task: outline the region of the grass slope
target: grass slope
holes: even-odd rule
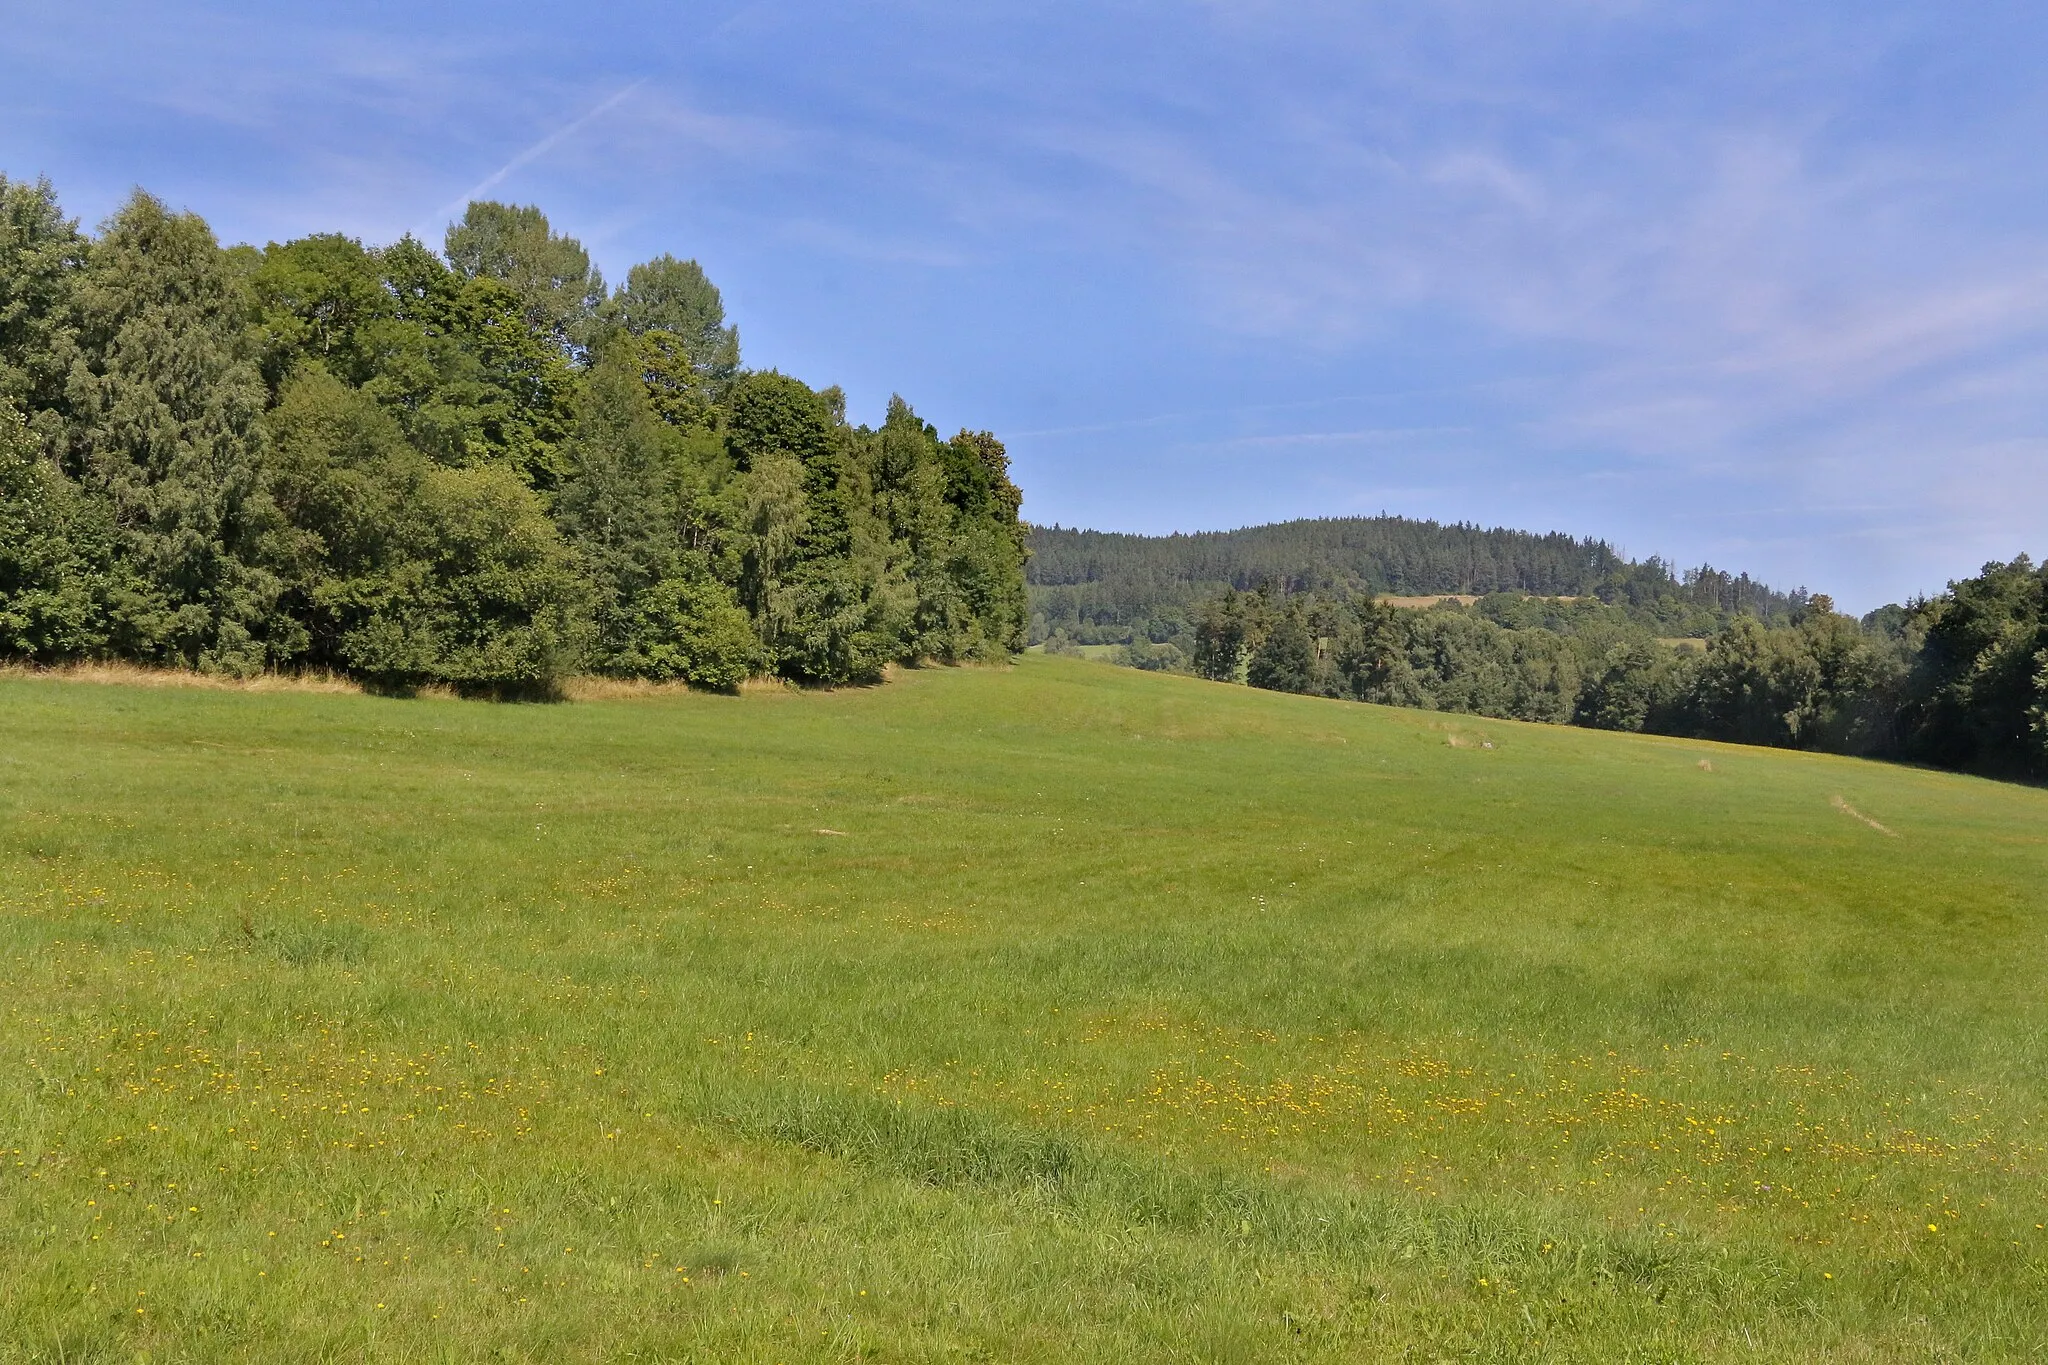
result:
[[[1010,671],[924,671],[877,690],[513,706],[0,681],[0,1360],[1427,1360],[2031,1360],[2046,1356],[2048,792],[1848,760],[1365,708],[1033,656]]]

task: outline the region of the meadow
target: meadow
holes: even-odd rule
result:
[[[547,706],[0,679],[0,1362],[169,1361],[2027,1361],[2048,1358],[2048,791],[1858,760],[1340,704],[1034,654],[1007,668],[907,671],[885,687],[722,696],[668,692]]]

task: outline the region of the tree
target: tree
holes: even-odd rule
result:
[[[274,388],[298,365],[312,359],[352,385],[363,385],[379,371],[380,347],[394,340],[388,324],[396,316],[396,300],[382,277],[377,258],[356,240],[337,234],[320,234],[283,244],[271,243],[248,276],[248,286],[258,313],[264,374]]]
[[[79,352],[67,380],[70,464],[93,489],[108,499],[146,594],[124,608],[123,634],[143,657],[222,672],[249,673],[293,657],[304,647],[304,631],[287,616],[273,614],[281,584],[257,565],[273,516],[260,492],[261,418],[267,394],[245,333],[246,303],[205,223],[138,191],[110,221],[89,255],[76,292]]]
[[[54,449],[60,439],[61,413],[69,370],[76,356],[76,336],[71,294],[88,245],[73,220],[64,218],[48,180],[29,185],[0,177],[0,402],[11,403],[46,446]]]
[[[535,206],[513,206],[491,201],[471,201],[461,221],[448,227],[444,250],[451,267],[467,280],[490,279],[505,283],[519,301],[525,325],[566,351],[578,350],[591,340],[591,326],[606,300],[605,284],[578,240],[554,233],[545,215]]]
[[[1673,677],[1677,662],[1672,651],[1644,638],[1611,645],[1588,675],[1575,704],[1573,723],[1599,729],[1638,732],[1649,726],[1652,716],[1668,708],[1674,692]]]
[[[1023,648],[1027,626],[1028,600],[1023,571],[1029,555],[1027,530],[1019,519],[1023,494],[1009,477],[1009,461],[1004,444],[991,433],[961,430],[940,449],[945,498],[954,510],[955,522],[946,571],[962,592],[976,625],[975,637],[964,653],[981,657],[999,657]]]
[[[1378,704],[1423,707],[1434,703],[1409,658],[1409,616],[1392,607],[1368,600],[1356,605],[1357,626],[1337,658],[1338,670],[1354,699]]]
[[[892,395],[883,424],[868,443],[868,470],[883,531],[896,548],[894,567],[908,578],[916,599],[907,656],[955,661],[970,653],[978,640],[980,624],[956,574],[955,551],[959,543],[958,504],[948,502],[948,468],[935,429],[921,420],[901,397]]]
[[[578,425],[568,446],[570,469],[556,506],[557,521],[581,556],[584,574],[594,589],[595,642],[591,662],[601,672],[687,681],[720,688],[733,688],[756,668],[761,652],[748,618],[726,585],[714,579],[710,557],[685,545],[680,434],[657,418],[644,385],[633,337],[614,340],[585,379]]]
[[[1244,682],[1249,661],[1263,642],[1269,625],[1268,601],[1262,596],[1230,589],[1207,604],[1197,617],[1194,668],[1200,676],[1219,681]]]
[[[737,337],[700,266],[666,255],[642,265],[610,300],[580,244],[554,233],[537,209],[478,202],[449,230],[447,260],[409,236],[377,250],[338,233],[222,250],[203,221],[139,193],[89,241],[61,214],[49,186],[0,181],[0,655],[41,659],[104,655],[238,673],[288,664],[332,667],[394,688],[446,683],[467,691],[542,693],[572,667],[730,688],[759,668],[824,683],[877,680],[891,660],[999,658],[1023,644],[1025,539],[1003,445],[985,431],[943,441],[899,398],[877,432],[848,425],[843,392],[737,370]]]
[[[397,689],[441,682],[474,692],[542,694],[581,663],[589,642],[588,587],[536,496],[510,470],[488,466],[457,470],[441,467],[407,444],[398,423],[368,395],[348,388],[318,367],[306,367],[290,377],[268,422],[272,437],[267,472],[270,493],[291,532],[271,537],[272,564],[309,633],[312,660]]]
[[[1923,639],[1902,721],[1907,752],[1949,766],[2045,772],[2038,724],[2048,699],[2044,690],[2041,654],[2048,649],[2048,572],[2023,555],[2008,563],[1988,562],[1977,577],[1953,582],[1943,595],[1917,608],[1917,632]]]
[[[545,695],[580,664],[589,641],[587,586],[535,494],[507,469],[487,467],[449,469],[429,468],[397,527],[401,554],[369,585],[367,619],[343,638],[341,653],[353,672],[394,686],[441,681],[463,691],[501,695]]]
[[[630,268],[626,283],[610,299],[605,316],[636,336],[658,331],[673,337],[692,372],[715,387],[730,380],[740,364],[737,329],[726,322],[722,296],[695,260],[680,261],[667,253]]]
[[[79,490],[40,452],[39,443],[18,412],[4,399],[0,399],[0,656],[46,662],[99,655],[110,651],[114,602],[135,594],[135,587],[116,558],[116,529],[106,505]]]
[[[1278,612],[1257,648],[1250,653],[1246,666],[1246,681],[1255,688],[1298,693],[1319,693],[1324,690],[1315,635],[1310,627],[1306,603],[1296,597]]]

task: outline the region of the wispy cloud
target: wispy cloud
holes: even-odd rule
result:
[[[641,89],[646,82],[644,78],[620,88],[595,106],[529,145],[455,199],[440,208],[433,217],[444,219],[492,190],[517,171],[542,157],[617,107]]]
[[[627,0],[601,25],[566,26],[533,0],[309,17],[221,4],[177,16],[130,0],[27,0],[0,55],[0,159],[10,174],[52,170],[66,193],[103,212],[138,178],[252,241],[338,227],[382,240],[420,222],[422,205],[517,193],[621,267],[662,249],[702,256],[715,270],[758,361],[845,383],[861,408],[900,388],[927,410],[1007,427],[1038,516],[1179,526],[1413,499],[1415,512],[1561,525],[1688,558],[1755,554],[1742,568],[1893,596],[2048,524],[2048,199],[2036,170],[2048,109],[2033,58],[2048,41],[2048,12],[2022,7],[1930,8],[1913,0],[1719,3],[1319,0],[1135,0],[1110,6],[727,3],[706,17]]]

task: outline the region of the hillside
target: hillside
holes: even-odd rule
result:
[[[1148,536],[1033,525],[1027,570],[1035,643],[1060,630],[1081,644],[1124,643],[1135,637],[1177,643],[1190,654],[1194,608],[1226,589],[1409,596],[1508,593],[1591,598],[1640,610],[1671,635],[1706,635],[1729,615],[1743,611],[1767,619],[1790,612],[1803,598],[1707,566],[1679,573],[1660,559],[1629,560],[1603,540],[1385,516],[1305,519],[1228,531]]]
[[[0,1138],[0,1361],[153,1360],[1335,1360],[1382,1359],[2031,1361],[2048,1354],[2044,1178],[2048,792],[1857,760],[1344,704],[1031,655],[1012,668],[913,671],[880,688],[512,706],[315,693],[161,690],[0,677]]]

